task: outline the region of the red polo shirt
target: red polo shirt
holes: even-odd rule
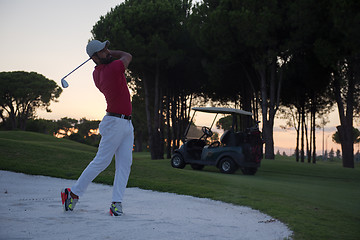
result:
[[[106,99],[107,105],[106,111],[108,112],[127,115],[131,115],[132,109],[130,93],[129,91],[124,73],[125,69],[123,62],[120,60],[114,60],[112,63],[106,64],[97,65],[94,70],[93,75],[94,81],[96,86],[104,95]]]

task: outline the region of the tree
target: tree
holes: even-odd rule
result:
[[[335,156],[335,153],[332,147],[329,153],[329,159],[332,160],[333,160]]]
[[[328,152],[326,149],[323,156],[323,160],[328,160]]]
[[[43,75],[33,72],[14,71],[16,72],[0,72],[0,102],[2,119],[4,119],[4,112],[7,116],[6,121],[8,121],[10,130],[18,128],[25,130],[26,126],[26,121],[30,118],[34,116],[37,108],[43,108],[50,112],[50,108],[49,108],[51,101],[55,101],[60,96],[62,89],[52,80],[47,79]]]
[[[255,1],[251,0],[237,1],[224,0],[220,1],[204,0],[202,4],[198,4],[193,13],[193,21],[196,28],[192,31],[197,37],[198,43],[208,56],[213,56],[213,60],[210,66],[211,72],[216,78],[225,73],[218,81],[218,86],[226,85],[232,87],[226,88],[228,96],[232,96],[232,100],[236,99],[234,91],[239,91],[241,98],[241,105],[246,110],[253,110],[254,116],[260,98],[263,128],[263,138],[265,142],[265,158],[274,160],[274,143],[273,134],[274,118],[279,106],[279,100],[282,81],[281,66],[286,60],[285,42],[289,39],[286,15],[286,1]],[[253,103],[251,107],[252,99],[256,99]],[[220,91],[218,87],[215,94]],[[223,71],[214,71],[219,69]]]
[[[82,118],[78,121],[69,119],[68,118],[70,126],[73,126],[73,128],[69,129],[71,133],[70,135],[66,135],[63,137],[79,142],[94,146],[98,146],[101,138],[99,134],[95,131],[98,129],[100,121],[96,120],[95,121],[87,120],[86,118]],[[63,118],[59,123],[65,119]]]
[[[141,88],[137,87],[133,92],[135,93],[132,98],[133,114],[132,112],[133,120],[132,120],[134,127],[134,150],[135,152],[139,152],[143,151],[148,144],[148,136],[147,121],[146,114],[144,110],[144,95],[140,93],[141,89]]]
[[[238,6],[227,1],[204,1],[201,5],[199,4],[194,8],[189,23],[192,34],[197,43],[203,52],[202,66],[207,74],[208,81],[204,86],[203,95],[210,98],[214,101],[225,103],[230,102],[235,103],[235,107],[239,107],[248,111],[253,111],[256,121],[258,115],[256,105],[257,93],[259,86],[255,80],[256,74],[252,62],[242,39],[244,37],[241,33],[237,19],[239,12]]]
[[[231,129],[233,121],[233,118],[230,114],[229,116],[223,117],[219,119],[216,123],[216,126],[218,129],[229,130]]]
[[[324,66],[329,67],[332,71],[332,86],[334,97],[337,103],[340,121],[341,125],[337,127],[341,141],[341,145],[343,157],[343,167],[354,168],[354,162],[353,131],[353,116],[359,112],[360,104],[360,43],[358,40],[360,37],[360,2],[356,0],[333,0],[328,4],[324,5],[325,12],[329,14],[323,26],[322,35],[316,40],[314,44],[317,55],[322,61]]]
[[[353,135],[352,133],[353,139],[352,138],[353,144],[360,143],[360,131],[358,129],[353,127]],[[338,144],[341,144],[341,140],[340,136],[339,131],[336,131],[332,136],[332,141]]]
[[[124,49],[133,55],[133,60],[129,67],[133,78],[139,79],[143,93],[143,97],[145,104],[146,121],[152,159],[159,159],[163,158],[164,152],[164,115],[168,114],[167,122],[168,126],[170,122],[170,117],[179,112],[183,115],[187,113],[186,108],[183,104],[186,99],[185,95],[180,95],[180,101],[170,101],[179,95],[175,94],[186,92],[187,85],[182,83],[185,80],[190,83],[195,79],[196,74],[190,75],[188,71],[190,64],[184,64],[190,54],[194,54],[184,50],[189,48],[192,44],[185,45],[187,37],[185,26],[190,11],[191,1],[182,0],[154,0],[150,1],[140,0],[128,0],[111,10],[105,17],[101,17],[92,30],[93,36],[98,39],[109,39],[112,43],[112,48]],[[186,63],[192,63],[191,59]],[[194,87],[194,85],[188,84],[188,86]]]
[[[339,159],[341,158],[341,153],[339,149],[337,149],[336,154],[336,158],[340,158]]]
[[[77,128],[79,133],[81,137],[86,138],[89,136],[91,136],[93,131],[94,131],[97,129],[98,129],[100,121],[96,120],[94,121],[88,120],[85,118],[81,118],[80,121],[75,124],[75,128]]]
[[[57,121],[52,120],[40,119],[29,119],[27,122],[25,131],[29,131],[38,132],[46,134],[55,135],[58,130],[57,125],[58,127]]]
[[[316,1],[312,0],[300,0],[296,1],[289,1],[288,8],[288,20],[290,27],[290,39],[287,43],[287,50],[289,54],[289,58],[284,70],[284,80],[281,103],[289,108],[296,109],[295,126],[297,133],[297,150],[296,159],[304,162],[304,153],[307,152],[308,162],[311,162],[316,163],[316,154],[315,133],[317,124],[315,119],[320,119],[329,112],[334,102],[329,86],[331,72],[328,66],[323,65],[323,60],[317,53],[315,42],[324,35],[328,33],[329,26],[327,21],[329,13],[325,10],[329,4],[329,1],[320,0]]]
[[[354,115],[359,113],[360,104],[360,99],[359,95],[360,89],[360,57],[360,45],[358,40],[360,36],[360,5],[359,1],[353,0],[333,0],[329,1],[321,0],[317,1],[309,0],[291,1],[289,11],[289,21],[292,27],[291,34],[294,37],[290,48],[304,50],[313,52],[322,67],[329,70],[331,83],[331,92],[327,95],[337,102],[341,126],[337,127],[342,140],[343,166],[354,168],[353,153],[352,135],[353,119]]]
[[[308,162],[311,163],[311,156],[313,157],[312,162],[316,164],[316,149],[315,140],[316,119],[328,113],[333,105],[333,101],[329,96],[330,88],[328,87],[330,80],[330,72],[320,64],[314,53],[309,50],[305,52],[299,52],[293,55],[284,70],[284,79],[283,90],[281,96],[281,104],[288,107],[282,111],[284,116],[287,117],[287,124],[294,127],[297,131],[296,150],[297,148],[296,160],[299,161],[301,156],[301,162],[304,162],[305,152],[308,158]],[[308,122],[309,114],[310,116],[310,138],[307,130],[309,129]],[[299,149],[299,141],[301,141],[301,145]],[[306,151],[305,148],[305,139],[306,141]],[[292,112],[296,109],[296,113]]]
[[[57,121],[57,129],[56,134],[58,134],[62,137],[68,136],[75,132],[75,127],[78,122],[77,120],[72,118],[64,117]]]

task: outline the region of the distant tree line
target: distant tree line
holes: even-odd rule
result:
[[[99,120],[88,120],[85,118],[78,120],[71,118],[64,117],[59,120],[33,119],[29,119],[25,130],[30,131],[38,132],[55,136],[61,138],[65,138],[76,141],[82,143],[94,146],[98,146],[100,141],[100,136],[98,132],[98,126],[100,122]]]
[[[322,160],[325,161],[342,161],[341,157],[342,158],[340,150],[338,148],[335,152],[333,148],[331,148],[329,152],[326,150],[325,150],[324,155],[317,156]],[[287,155],[288,154],[284,151],[281,153],[279,149],[278,149],[276,153],[276,156],[283,156],[287,157],[289,156],[294,157],[296,156],[296,152],[293,152],[293,154]],[[360,162],[360,151],[357,151],[354,156],[355,163],[356,162]]]

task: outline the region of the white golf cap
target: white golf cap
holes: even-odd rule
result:
[[[111,43],[107,40],[103,42],[101,42],[97,40],[93,40],[89,42],[86,47],[86,51],[90,58],[97,52],[102,50]]]

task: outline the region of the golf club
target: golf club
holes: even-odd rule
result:
[[[61,79],[61,83],[63,88],[67,88],[69,85],[67,81],[66,82],[65,78],[75,71],[91,59],[90,57],[89,59],[88,59],[72,71]]]

